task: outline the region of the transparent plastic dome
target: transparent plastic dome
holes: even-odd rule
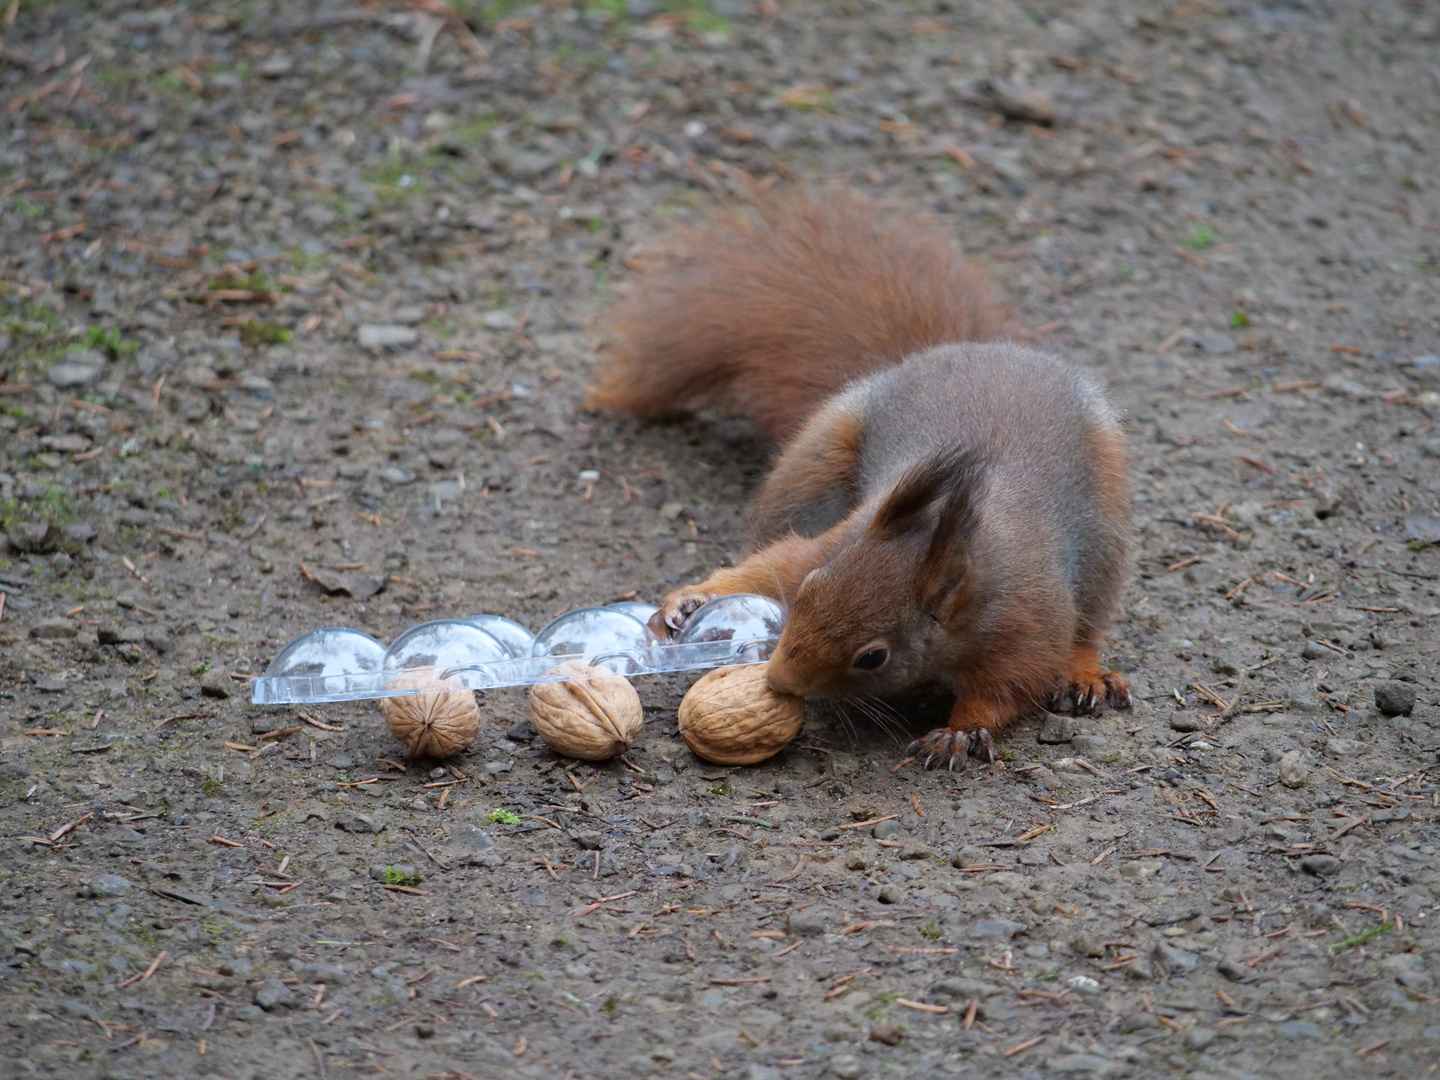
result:
[[[529,686],[549,681],[583,679],[588,676],[557,671],[556,657],[583,657],[591,664],[625,676],[711,669],[725,664],[762,662],[769,657],[783,626],[783,611],[773,601],[757,596],[728,596],[697,610],[679,641],[656,641],[641,617],[654,613],[648,605],[629,604],[576,610],[554,620],[529,642],[529,651],[517,656],[512,650],[525,645],[529,634],[520,624],[495,616],[428,622],[412,628],[386,648],[362,632],[341,628],[317,629],[294,640],[278,654],[263,676],[251,682],[251,700],[258,705],[300,704],[373,699],[424,692],[413,680],[396,679],[399,672],[427,668],[474,691]]]
[[[780,637],[785,621],[784,610],[773,600],[759,595],[737,594],[717,598],[700,607],[689,619],[677,639],[677,643],[684,644],[719,641],[746,642]]]
[[[309,632],[293,640],[272,660],[265,673],[266,677],[313,677],[328,678],[376,671],[381,668],[385,654],[385,646],[364,633],[351,629],[332,627]]]
[[[608,610],[621,611],[634,617],[642,623],[648,623],[649,619],[659,610],[657,606],[638,601],[621,601],[607,605]]]
[[[531,651],[535,657],[599,654],[628,651],[645,647],[651,638],[643,622],[631,615],[613,608],[593,607],[570,612],[552,621],[536,635]]]
[[[511,660],[510,650],[492,635],[463,620],[437,620],[415,626],[397,638],[385,652],[383,665],[386,671],[424,667],[453,668]]]
[[[530,656],[535,635],[526,627],[519,623],[501,616],[488,614],[481,614],[465,617],[462,621],[476,627],[492,636],[507,648],[512,657],[518,658]]]

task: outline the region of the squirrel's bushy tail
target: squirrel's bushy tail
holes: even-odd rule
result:
[[[727,405],[751,417],[764,432],[783,444],[824,400],[847,383],[931,345],[1004,336],[1011,314],[979,269],[966,263],[953,243],[936,230],[891,221],[874,203],[851,194],[825,192],[769,196],[756,207],[714,216],[705,224],[675,230],[647,260],[650,265],[608,319],[597,383],[590,391],[588,404],[653,417],[676,416],[710,405]]]

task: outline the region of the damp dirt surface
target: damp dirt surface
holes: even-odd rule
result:
[[[1429,1076],[1440,1040],[1440,719],[1436,637],[1440,616],[1440,15],[1427,3],[1052,2],[467,4],[138,2],[0,2],[0,668],[0,1073],[83,1078],[498,1077],[882,1078],[968,1075]],[[536,741],[521,690],[485,694],[480,737],[454,759],[405,763],[373,703],[259,709],[246,685],[298,633],[343,624],[388,641],[420,620],[493,611],[537,628],[563,610],[630,597],[649,600],[745,553],[745,511],[769,452],[738,418],[708,415],[667,427],[580,412],[598,313],[643,272],[645,240],[721,198],[800,180],[867,190],[962,242],[1020,310],[1026,336],[1096,373],[1123,412],[1133,461],[1137,562],[1106,657],[1134,687],[1134,710],[1081,719],[1032,714],[1001,740],[997,764],[927,773],[904,750],[932,716],[815,707],[791,748],[756,767],[720,768],[693,758],[676,733],[681,678],[643,679],[644,731],[622,761],[563,761]]]

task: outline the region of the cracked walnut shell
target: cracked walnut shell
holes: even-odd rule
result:
[[[804,698],[776,693],[768,686],[764,663],[715,668],[704,675],[687,692],[678,710],[679,733],[695,755],[716,764],[739,765],[757,763],[776,754],[795,738],[804,722]]]
[[[564,757],[595,761],[611,758],[629,749],[643,726],[643,712],[638,693],[627,680],[602,667],[587,667],[582,661],[571,660],[553,669],[547,674],[591,675],[588,679],[534,684],[529,692],[532,723],[547,746]]]
[[[442,683],[428,670],[415,670],[401,673],[388,684],[395,688],[434,688],[432,692],[380,699],[380,708],[393,735],[406,745],[406,758],[414,759],[422,757],[445,758],[464,750],[475,740],[480,728],[481,714],[473,691],[463,687],[459,678],[453,676]]]

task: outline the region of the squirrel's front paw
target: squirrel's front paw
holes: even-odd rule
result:
[[[676,591],[665,598],[659,608],[649,621],[650,630],[661,640],[670,640],[677,636],[685,626],[691,616],[704,604],[716,598],[716,594],[690,589]]]
[[[965,768],[972,754],[990,764],[996,760],[995,746],[991,732],[984,728],[979,728],[969,731],[958,731],[950,729],[936,729],[909,745],[908,752],[923,760],[924,767],[928,769],[942,765],[952,771]]]

